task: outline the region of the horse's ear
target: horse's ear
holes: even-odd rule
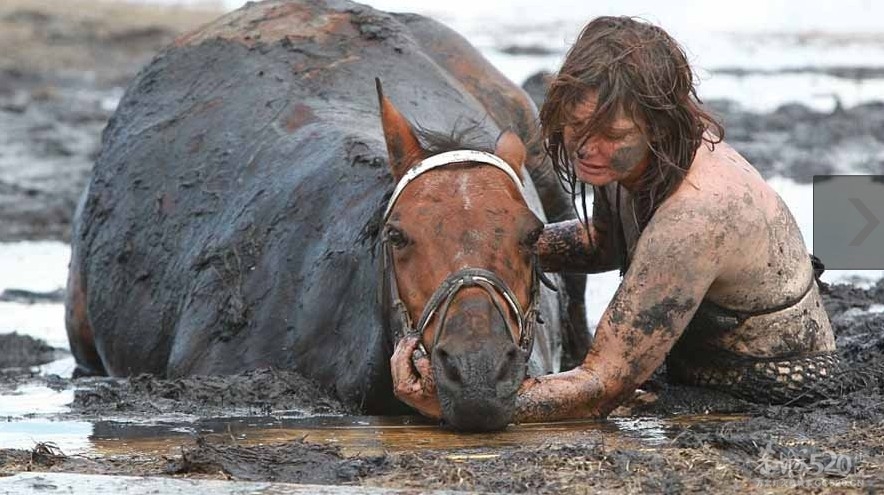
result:
[[[411,126],[401,113],[397,110],[391,101],[384,96],[380,79],[376,78],[376,86],[379,102],[382,125],[392,173],[396,181],[400,180],[405,173],[416,163],[424,158],[424,152]]]
[[[508,163],[517,173],[521,175],[523,166],[527,155],[527,151],[525,145],[516,133],[508,129],[501,133],[497,140],[494,153]]]

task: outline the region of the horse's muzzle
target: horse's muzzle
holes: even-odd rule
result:
[[[473,349],[460,349],[458,353],[442,344],[433,349],[432,359],[437,390],[445,423],[455,429],[466,431],[488,431],[504,429],[514,417],[516,393],[525,375],[526,366],[523,352],[512,342],[486,342],[479,346],[469,346]]]

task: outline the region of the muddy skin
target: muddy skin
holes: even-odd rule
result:
[[[632,322],[632,326],[642,331],[645,335],[649,335],[660,329],[671,329],[674,317],[678,315],[682,315],[696,306],[696,301],[689,298],[683,302],[673,297],[667,297],[661,303],[646,311],[639,313]]]
[[[612,269],[612,262],[613,254],[607,233],[592,224],[591,228],[594,234],[592,242],[588,237],[582,220],[573,220],[568,222],[561,222],[547,225],[540,239],[536,245],[536,250],[545,270],[554,271],[565,269],[587,273],[597,273]]]
[[[809,401],[814,393],[824,397],[853,380],[859,388],[867,384],[865,379],[834,380],[841,370],[834,352],[834,338],[813,280],[813,268],[794,219],[782,201],[743,158],[723,142],[713,147],[699,147],[690,171],[678,189],[661,204],[643,232],[633,220],[629,188],[598,187],[611,204],[620,204],[627,260],[632,260],[620,286],[597,330],[595,343],[582,367],[591,376],[600,378],[602,386],[595,392],[596,403],[575,411],[570,404],[586,392],[570,388],[567,374],[544,377],[523,392],[558,405],[545,411],[548,415],[531,420],[560,420],[591,412],[606,414],[627,394],[652,375],[670,353],[673,378],[690,384],[718,387],[763,402]],[[703,317],[714,304],[738,315],[727,329],[712,325]],[[739,365],[733,360],[713,359],[705,367],[701,361],[710,355],[730,353],[753,365]],[[691,266],[690,270],[666,271],[665,266]],[[598,149],[611,149],[611,142],[597,144]],[[632,328],[645,335],[637,339]]]
[[[800,104],[786,104],[773,111],[764,113],[744,110],[735,102],[727,100],[706,101],[707,106],[719,117],[725,126],[727,142],[741,153],[765,178],[786,177],[806,184],[812,182],[813,176],[837,173],[844,170],[860,170],[876,175],[882,170],[881,153],[884,149],[884,134],[880,131],[884,126],[884,101],[870,102],[849,108],[837,107],[832,112],[820,112]],[[538,109],[543,105],[550,74],[539,72],[527,79],[522,87],[531,95]]]
[[[593,216],[589,221],[592,238],[588,237],[585,226],[579,219],[567,222],[548,223],[535,246],[536,251],[544,269],[553,272],[557,272],[573,270],[585,273],[596,273],[616,269],[619,264],[614,247],[614,239],[610,231],[612,216],[607,202],[603,201],[600,193],[593,196]]]
[[[650,149],[647,142],[640,134],[638,137],[628,140],[632,142],[617,149],[611,157],[610,165],[616,171],[622,174],[626,173],[633,169],[644,161],[648,155]]]
[[[598,376],[579,367],[570,371],[557,375],[558,379],[545,385],[541,377],[532,378],[528,383],[523,385],[516,399],[516,417],[519,422],[542,422],[566,414],[576,417],[586,417],[599,416],[606,413],[601,411],[603,405],[599,403],[604,397],[604,385]],[[531,388],[544,386],[541,394],[532,393]]]
[[[696,321],[689,326],[703,326],[698,332],[686,332],[686,336],[703,334],[718,345],[744,355],[764,357],[783,356],[832,350],[833,343],[827,320],[815,286],[811,286],[813,279],[808,258],[795,222],[782,200],[776,197],[764,198],[745,206],[749,185],[745,184],[746,190],[741,198],[732,198],[744,205],[729,205],[724,208],[711,207],[695,213],[707,216],[711,225],[724,225],[724,230],[714,237],[714,244],[720,252],[724,247],[719,237],[726,235],[738,238],[760,235],[758,247],[767,252],[766,263],[751,262],[754,266],[741,266],[728,279],[728,283],[745,289],[707,295],[712,301],[704,301],[697,310]],[[716,307],[739,308],[727,311],[738,316],[732,331],[714,330],[715,321],[705,317],[709,303]],[[739,223],[727,218],[730,211],[739,211],[748,216],[758,215],[763,223],[761,228],[751,232],[744,228],[753,222]],[[749,251],[744,253],[739,247],[737,252],[724,255],[718,262],[740,259],[754,260]],[[627,245],[634,245],[637,229],[626,229]],[[740,157],[732,150],[726,147],[718,150],[728,157]],[[749,317],[759,311],[772,313],[768,316]],[[805,293],[809,294],[800,307],[794,306]],[[782,315],[773,311],[780,306],[784,306]],[[762,208],[773,210],[772,214],[763,212]],[[749,166],[741,158],[740,165]],[[628,208],[623,215],[629,217]]]

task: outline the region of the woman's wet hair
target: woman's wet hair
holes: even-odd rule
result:
[[[576,124],[576,135],[586,139],[593,135],[605,134],[620,112],[638,124],[650,145],[654,158],[641,179],[637,191],[631,191],[635,197],[639,227],[645,226],[660,203],[678,187],[689,169],[699,146],[705,141],[712,147],[723,139],[724,129],[701,105],[694,86],[694,77],[683,48],[660,27],[629,17],[599,17],[589,23],[569,51],[559,72],[551,82],[540,115],[542,137],[559,179],[574,197],[579,187],[569,152],[564,145],[564,127]],[[597,92],[597,106],[587,122],[571,122],[573,109],[584,100],[589,92]]]

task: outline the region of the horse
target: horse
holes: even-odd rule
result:
[[[499,429],[511,420],[515,390],[526,372],[534,375],[558,371],[563,355],[580,355],[587,346],[582,278],[550,276],[546,288],[530,249],[544,222],[572,218],[574,211],[536,140],[536,110],[525,94],[491,66],[459,35],[432,20],[409,14],[388,14],[344,0],[271,1],[246,6],[176,40],[137,74],[102,134],[102,148],[75,215],[66,299],[66,328],[79,375],[124,376],[147,372],[163,377],[236,373],[265,366],[298,371],[366,414],[398,414],[409,410],[393,396],[389,362],[395,340],[404,332],[419,331],[436,372],[445,422],[462,429]],[[449,160],[392,189],[414,170],[444,154]],[[389,99],[374,79],[380,75],[388,84]]]

